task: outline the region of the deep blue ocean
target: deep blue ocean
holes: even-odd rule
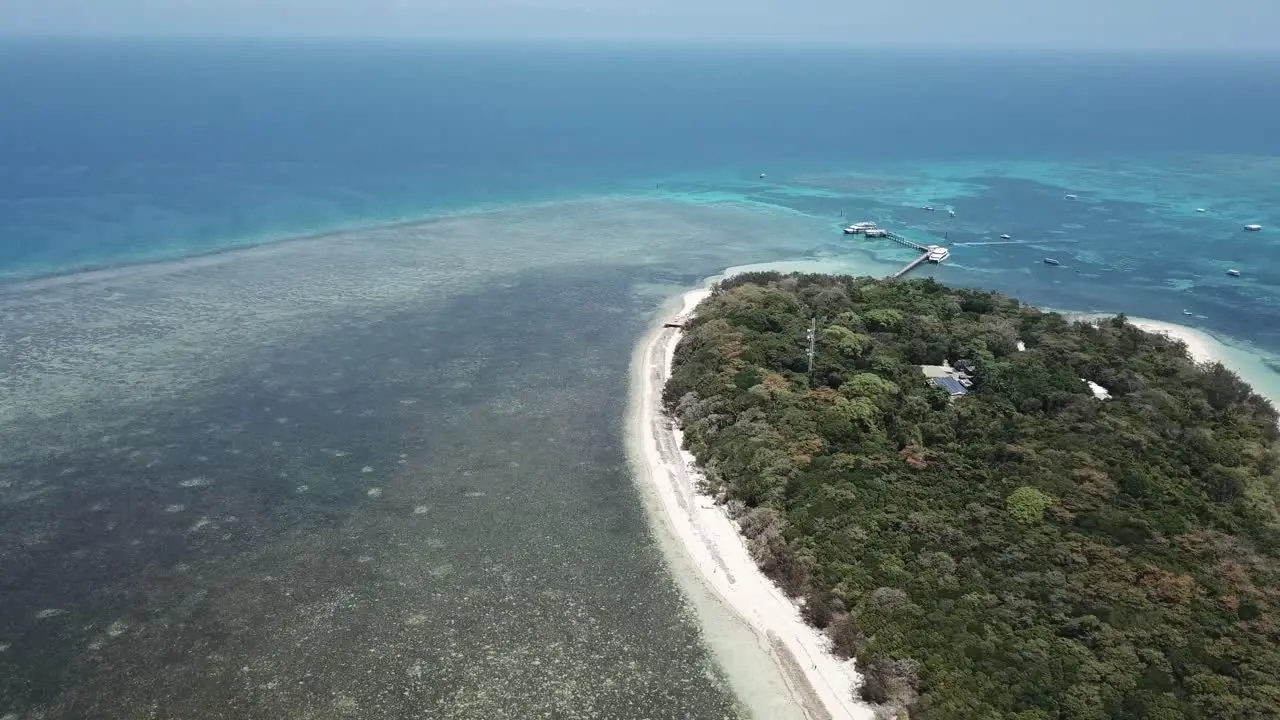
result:
[[[762,639],[733,624],[670,550],[627,461],[626,416],[634,347],[669,298],[731,266],[798,261],[795,267],[885,275],[914,257],[895,243],[843,236],[841,226],[862,219],[952,251],[948,263],[917,269],[946,283],[996,289],[1051,309],[1118,312],[1193,326],[1239,346],[1258,390],[1280,396],[1280,56],[496,46],[259,41],[5,41],[0,44],[0,720],[154,717],[221,718],[657,719],[799,718]]]
[[[1078,55],[1021,53],[635,48],[452,47],[324,42],[5,41],[0,56],[0,274],[21,275],[192,251],[476,205],[639,190],[667,178],[838,171],[963,161],[1179,161],[1210,155],[1280,156],[1279,58],[1158,55]]]

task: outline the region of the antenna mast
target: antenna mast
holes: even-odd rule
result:
[[[808,362],[808,375],[810,387],[813,383],[813,375],[816,345],[816,316],[812,319],[810,328],[807,332],[808,348],[807,354]]]

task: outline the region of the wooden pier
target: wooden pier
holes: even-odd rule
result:
[[[902,236],[890,231],[886,231],[884,236],[898,243],[924,253],[929,251],[928,247],[914,242]]]
[[[902,236],[887,230],[885,237],[920,252],[919,256],[893,274],[891,278],[896,279],[906,274],[924,262],[929,259],[929,253],[931,248],[912,241]]]
[[[905,237],[894,232],[877,227],[874,223],[869,221],[851,225],[845,228],[845,235],[863,235],[869,238],[886,238],[917,251],[921,254],[891,276],[894,280],[899,278],[926,261],[941,262],[950,257],[947,250],[936,245],[925,245],[912,241]]]
[[[923,252],[916,258],[893,274],[891,278],[896,279],[904,275],[919,265],[927,261],[929,255],[927,251]]]

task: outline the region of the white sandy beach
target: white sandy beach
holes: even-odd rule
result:
[[[1146,332],[1164,335],[1169,338],[1181,341],[1186,345],[1191,359],[1198,363],[1219,361],[1226,365],[1226,361],[1215,352],[1213,340],[1206,335],[1187,327],[1154,320],[1129,318],[1130,323]]]
[[[861,720],[873,717],[872,708],[855,701],[854,690],[858,680],[853,661],[841,661],[829,652],[825,635],[802,620],[799,607],[758,570],[734,521],[709,497],[698,492],[700,477],[691,455],[683,450],[681,433],[662,410],[662,390],[671,368],[675,347],[681,335],[680,329],[664,328],[649,333],[637,358],[638,380],[632,420],[639,442],[637,462],[640,480],[656,498],[655,508],[678,548],[695,570],[702,585],[756,635],[757,644],[766,648],[775,674],[782,679],[791,705],[799,709],[799,716],[812,719]],[[688,319],[696,305],[711,293],[707,289],[685,293],[679,319]],[[749,707],[761,719],[781,716],[768,708]]]
[[[1191,359],[1197,362],[1219,362],[1249,384],[1255,392],[1280,407],[1280,376],[1265,362],[1270,355],[1237,341],[1223,341],[1206,332],[1195,328],[1147,318],[1127,317],[1128,322],[1145,331],[1166,336],[1183,342],[1186,346]],[[1091,314],[1077,317],[1094,321],[1111,316]]]

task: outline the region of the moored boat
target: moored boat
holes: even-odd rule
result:
[[[845,234],[862,234],[868,231],[877,229],[875,222],[865,221],[852,224],[843,229]]]

